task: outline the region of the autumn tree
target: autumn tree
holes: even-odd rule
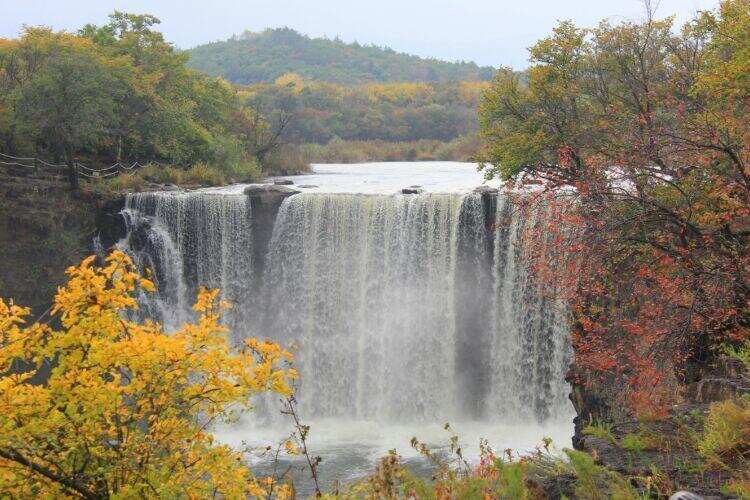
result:
[[[565,267],[551,258],[546,267],[568,268],[567,276],[539,269],[539,274],[554,277],[556,290],[565,290],[573,311],[576,357],[574,376],[585,384],[605,381],[627,394],[632,409],[647,411],[662,409],[679,397],[678,384],[691,381],[690,362],[712,357],[723,343],[741,340],[750,335],[750,268],[748,244],[750,214],[748,92],[746,73],[750,51],[750,1],[725,0],[717,12],[704,12],[676,34],[671,19],[657,20],[649,11],[644,22],[603,23],[592,29],[581,29],[569,22],[560,23],[551,36],[531,47],[531,66],[524,79],[509,71],[500,72],[482,102],[480,118],[489,173],[513,182],[534,179],[548,189],[538,198],[559,206],[569,193],[575,193],[574,202],[558,213],[557,238],[529,238],[529,242],[554,241],[578,253],[575,265]]]
[[[156,162],[189,167],[198,162],[209,163],[225,171],[234,171],[245,163],[241,139],[230,131],[231,118],[240,105],[235,89],[222,80],[209,77],[187,67],[187,55],[175,49],[156,28],[160,20],[152,16],[115,12],[103,26],[87,25],[76,33],[58,32],[45,28],[28,27],[17,39],[0,39],[0,146],[5,154],[36,157],[61,162],[79,158],[86,163],[108,165],[118,161]]]
[[[0,55],[0,62],[4,67],[2,87],[7,91],[4,97],[5,105],[13,112],[15,133],[23,136],[25,141],[34,141],[51,153],[57,162],[70,162],[75,152],[101,146],[117,118],[118,98],[128,91],[122,80],[128,69],[127,61],[109,60],[98,53],[95,46],[86,40],[63,33],[54,33],[47,29],[35,28],[26,30],[24,46],[16,45]]]
[[[156,28],[162,22],[154,16],[132,14],[115,11],[109,18],[109,22],[101,26],[87,25],[79,31],[79,36],[92,40],[109,58],[125,58],[132,65],[135,78],[132,85],[132,92],[126,98],[121,113],[121,126],[114,138],[118,151],[125,150],[129,155],[144,158],[167,159],[174,163],[185,165],[200,161],[214,162],[227,154],[226,149],[233,149],[233,139],[227,131],[231,114],[238,104],[234,90],[220,79],[209,78],[187,67],[187,54],[177,51]]]
[[[26,322],[30,311],[11,302],[0,301],[0,490],[14,498],[48,498],[64,496],[87,498],[242,498],[274,492],[282,496],[288,492],[283,485],[274,487],[253,477],[239,453],[214,441],[210,426],[232,417],[233,412],[250,406],[249,397],[269,391],[288,397],[291,393],[290,382],[297,374],[287,365],[292,356],[276,344],[249,339],[238,352],[228,345],[226,328],[220,324],[220,313],[228,305],[217,300],[218,291],[201,290],[194,308],[196,321],[166,335],[159,324],[149,321],[137,322],[127,318],[137,309],[136,291],[153,292],[153,283],[138,275],[126,254],[115,251],[101,268],[94,265],[94,256],[69,269],[70,282],[58,292],[52,312],[61,325],[59,329],[46,324]],[[45,363],[53,364],[49,375],[43,383],[31,383],[35,370],[18,372],[19,359],[38,368]]]
[[[268,157],[289,141],[289,132],[298,116],[299,108],[299,95],[305,88],[300,76],[290,74],[281,76],[274,85],[251,90],[245,98],[243,108],[236,113],[234,119],[234,128],[246,146],[248,154],[256,158],[259,164],[264,165]]]

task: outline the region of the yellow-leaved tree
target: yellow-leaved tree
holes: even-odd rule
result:
[[[276,487],[251,475],[239,452],[215,442],[210,430],[213,423],[230,417],[234,409],[249,407],[249,397],[268,390],[289,397],[295,376],[290,353],[273,343],[248,339],[241,350],[231,349],[219,317],[228,304],[218,300],[218,290],[201,290],[194,308],[198,320],[166,335],[159,324],[151,321],[137,322],[127,319],[127,312],[139,308],[134,295],[140,289],[152,292],[155,285],[139,275],[127,255],[116,251],[109,256],[104,267],[94,266],[94,256],[69,269],[70,282],[58,291],[52,313],[60,318],[61,329],[38,323],[27,325],[30,310],[0,299],[0,492],[15,498],[59,497],[108,498],[241,498],[288,493],[283,485]],[[38,368],[47,363],[52,369],[41,383],[32,378]]]

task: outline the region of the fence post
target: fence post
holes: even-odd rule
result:
[[[78,190],[79,185],[77,169],[74,161],[68,164],[68,177],[72,190]]]

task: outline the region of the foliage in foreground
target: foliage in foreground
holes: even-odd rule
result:
[[[728,400],[713,404],[706,420],[705,430],[698,445],[699,453],[709,462],[729,466],[735,466],[739,461],[742,470],[750,470],[750,395],[738,400]]]
[[[248,339],[239,352],[229,346],[225,328],[218,321],[226,304],[217,300],[218,291],[201,290],[194,308],[198,320],[166,336],[158,323],[130,321],[126,314],[138,308],[134,295],[138,290],[153,291],[152,283],[138,275],[127,255],[115,251],[101,268],[94,266],[94,256],[69,269],[70,282],[58,291],[52,312],[61,322],[60,330],[41,323],[26,324],[31,311],[0,299],[0,491],[17,498],[76,496],[85,498],[210,497],[240,498],[248,494],[265,496],[269,486],[254,478],[237,451],[215,443],[209,429],[212,423],[232,418],[233,412],[249,405],[249,397],[269,391],[288,397],[297,372],[285,365],[292,356],[276,344]],[[43,383],[31,383],[36,370],[46,366],[51,370]],[[32,364],[32,370],[20,369],[20,360]],[[287,488],[281,485],[275,492],[283,497]]]
[[[562,456],[550,448],[552,442],[547,439],[542,447],[523,457],[515,458],[510,450],[506,450],[503,455],[496,454],[486,441],[480,442],[480,456],[478,464],[470,464],[464,457],[457,436],[452,435],[446,450],[432,450],[416,439],[412,439],[412,446],[435,467],[432,478],[426,479],[411,473],[394,449],[379,461],[375,471],[367,477],[325,498],[350,498],[387,499],[408,498],[431,499],[540,499],[552,495],[563,498],[567,496],[583,499],[602,499],[609,498],[628,499],[645,498],[625,477],[596,464],[591,456],[583,452],[566,449]]]
[[[29,310],[0,299],[0,473],[0,492],[18,498],[67,496],[89,498],[247,497],[286,498],[294,495],[294,486],[286,471],[265,479],[256,479],[237,450],[215,443],[209,428],[215,422],[231,420],[257,394],[270,391],[287,398],[285,413],[293,417],[294,431],[275,452],[303,457],[319,492],[317,469],[321,459],[307,450],[309,427],[299,422],[291,387],[298,374],[289,365],[292,356],[274,343],[247,339],[239,352],[228,345],[226,328],[218,323],[226,304],[217,300],[218,291],[201,290],[194,308],[198,319],[167,335],[157,323],[127,319],[137,308],[135,293],[153,291],[152,283],[138,275],[128,257],[115,251],[101,268],[95,266],[93,256],[68,270],[70,282],[58,291],[52,315],[61,322],[59,329],[37,322],[28,326]],[[674,485],[655,468],[645,476],[624,476],[597,464],[593,455],[566,449],[564,457],[551,452],[549,439],[534,453],[515,459],[509,449],[499,456],[483,441],[478,465],[464,459],[458,437],[446,426],[451,435],[447,449],[432,450],[414,438],[411,445],[435,468],[431,479],[414,475],[394,451],[382,459],[370,476],[325,495],[329,498],[509,498],[544,498],[550,494],[588,499],[611,498],[633,499],[672,493]],[[701,460],[693,466],[699,471],[722,469],[734,470],[725,486],[726,492],[741,496],[750,491],[746,474],[750,444],[750,401],[746,398],[713,404],[700,432],[685,432]],[[670,436],[656,437],[645,431],[614,438],[611,427],[600,423],[584,430],[584,434],[601,437],[636,457],[648,449],[669,449]],[[747,346],[736,351],[738,357],[745,357]]]
[[[414,475],[394,449],[380,460],[374,472],[362,479],[326,496],[326,498],[344,498],[495,499],[573,498],[590,500],[664,498],[690,486],[750,499],[750,433],[750,398],[724,400],[712,406],[704,422],[702,418],[689,422],[676,422],[677,430],[672,434],[659,433],[658,422],[641,423],[638,432],[614,435],[610,427],[600,423],[586,428],[583,433],[606,440],[611,450],[619,450],[623,462],[616,464],[614,470],[599,462],[595,453],[566,449],[561,453],[551,448],[551,440],[547,439],[533,452],[515,457],[510,449],[497,455],[485,440],[480,443],[479,463],[470,463],[465,459],[457,435],[451,436],[447,447],[433,449],[413,438],[412,447],[435,468],[431,478]],[[663,455],[659,460],[654,455],[659,453]]]

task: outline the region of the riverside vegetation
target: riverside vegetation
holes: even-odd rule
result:
[[[571,304],[573,315],[573,340],[576,353],[575,378],[585,383],[608,382],[625,390],[622,396],[633,412],[659,415],[681,399],[680,384],[691,382],[693,363],[705,363],[721,355],[725,345],[745,342],[750,335],[750,256],[747,245],[750,232],[750,125],[746,114],[750,90],[745,74],[750,67],[750,1],[726,0],[716,12],[704,12],[676,33],[670,19],[611,25],[605,22],[590,31],[566,22],[532,48],[528,85],[509,72],[498,74],[480,109],[489,173],[510,180],[533,177],[545,183],[561,219],[554,243],[570,248],[577,258],[539,248],[538,275]],[[573,204],[565,194],[567,187],[576,190]]]
[[[627,423],[614,433],[618,450],[636,454],[669,443],[673,450],[685,445],[665,437],[683,427],[685,417],[695,412],[713,436],[697,448],[700,456],[719,454],[720,460],[696,463],[730,472],[723,480],[740,496],[750,496],[748,469],[748,379],[737,372],[725,352],[747,344],[750,334],[750,124],[748,120],[750,53],[750,1],[724,0],[715,11],[703,12],[680,29],[669,19],[656,19],[650,10],[644,22],[602,23],[592,29],[582,29],[569,22],[560,23],[552,34],[532,47],[528,82],[509,71],[500,71],[479,110],[488,173],[511,181],[540,183],[547,187],[526,202],[541,201],[557,214],[560,225],[544,226],[555,246],[567,252],[552,252],[532,230],[527,239],[536,253],[535,272],[549,293],[565,299],[571,308],[575,359],[568,378],[575,386],[573,397],[579,415],[577,429],[594,422]],[[591,445],[604,455],[608,444],[585,436],[578,438],[580,446]],[[721,427],[733,443],[722,459],[718,439]],[[706,472],[695,488],[723,481]],[[633,418],[664,422],[644,430]],[[673,480],[682,468],[673,464],[669,472]],[[657,429],[658,440],[647,437]]]
[[[257,180],[263,175],[293,173],[306,170],[310,162],[330,160],[441,159],[468,159],[476,150],[476,111],[479,95],[488,85],[479,79],[476,66],[427,61],[425,66],[448,68],[456,80],[436,79],[428,81],[406,72],[415,82],[400,81],[402,68],[414,69],[408,56],[400,56],[374,79],[343,80],[346,85],[315,80],[316,73],[299,68],[302,76],[292,71],[245,80],[214,78],[186,66],[201,51],[179,52],[154,28],[161,22],[153,16],[115,12],[105,26],[87,25],[74,34],[29,26],[18,39],[0,39],[0,152],[17,156],[34,156],[60,163],[80,162],[97,166],[122,162],[160,165],[167,172],[134,177],[157,177],[174,182],[219,184],[228,182]],[[240,53],[239,57],[244,65],[263,58],[262,54]],[[382,50],[365,50],[364,58],[376,61]],[[316,42],[299,36],[300,43],[315,46]],[[345,45],[338,44],[334,50],[346,56]],[[276,47],[291,52],[297,45]]]
[[[457,437],[450,436],[448,459],[415,440],[412,444],[436,465],[432,480],[411,475],[395,452],[383,458],[371,476],[326,495],[356,498],[638,498],[663,497],[685,486],[702,493],[750,498],[750,397],[747,393],[750,346],[748,235],[750,159],[747,106],[750,101],[750,0],[724,0],[716,12],[702,13],[680,30],[650,16],[642,23],[602,24],[588,31],[566,22],[532,48],[532,66],[524,77],[501,70],[481,100],[480,131],[488,173],[513,181],[546,185],[535,198],[559,215],[560,225],[545,239],[530,232],[524,242],[536,256],[534,274],[550,293],[570,303],[575,357],[570,376],[578,413],[578,451],[568,450],[562,460],[545,441],[537,452],[521,458],[495,452],[485,443],[479,465],[464,462]],[[196,322],[167,337],[157,324],[119,315],[138,306],[133,293],[153,285],[135,273],[127,257],[115,252],[101,268],[89,259],[69,270],[70,282],[58,292],[52,315],[59,324],[27,323],[29,310],[0,301],[0,426],[0,488],[18,497],[66,495],[90,498],[127,497],[287,496],[295,493],[287,477],[254,478],[237,451],[215,444],[204,419],[232,418],[234,405],[247,405],[249,396],[270,391],[290,398],[295,371],[285,364],[290,356],[280,345],[250,341],[238,352],[228,349],[214,290],[199,294]],[[247,140],[219,128],[200,121],[205,116],[229,117],[178,98],[162,100],[147,88],[125,96],[155,99],[153,104],[202,111],[164,114],[186,118],[165,137],[140,134],[140,114],[103,131],[95,127],[111,114],[93,114],[83,125],[33,131],[45,101],[74,64],[90,69],[91,78],[76,83],[90,104],[113,103],[119,93],[98,91],[100,83],[118,90],[118,63],[143,76],[131,83],[185,81],[233,101],[243,92],[185,69],[183,58],[151,30],[153,19],[122,15],[105,28],[88,27],[77,35],[30,29],[20,40],[2,41],[3,81],[12,83],[0,99],[0,135],[9,151],[37,150],[54,155],[116,158],[128,145],[179,166],[228,158],[258,162],[250,148],[207,147]],[[279,445],[282,453],[307,453],[302,444],[308,429],[301,425],[294,438]],[[74,125],[93,108],[60,106],[58,118]],[[50,73],[32,73],[23,65],[34,56],[48,63]],[[279,82],[283,100],[299,90],[297,80]],[[261,120],[250,105],[242,116],[246,124]],[[541,244],[549,241],[569,251],[562,255]],[[50,370],[46,382],[33,377],[42,366]],[[704,391],[709,380],[719,381],[710,395]],[[165,175],[157,164],[146,175]]]

